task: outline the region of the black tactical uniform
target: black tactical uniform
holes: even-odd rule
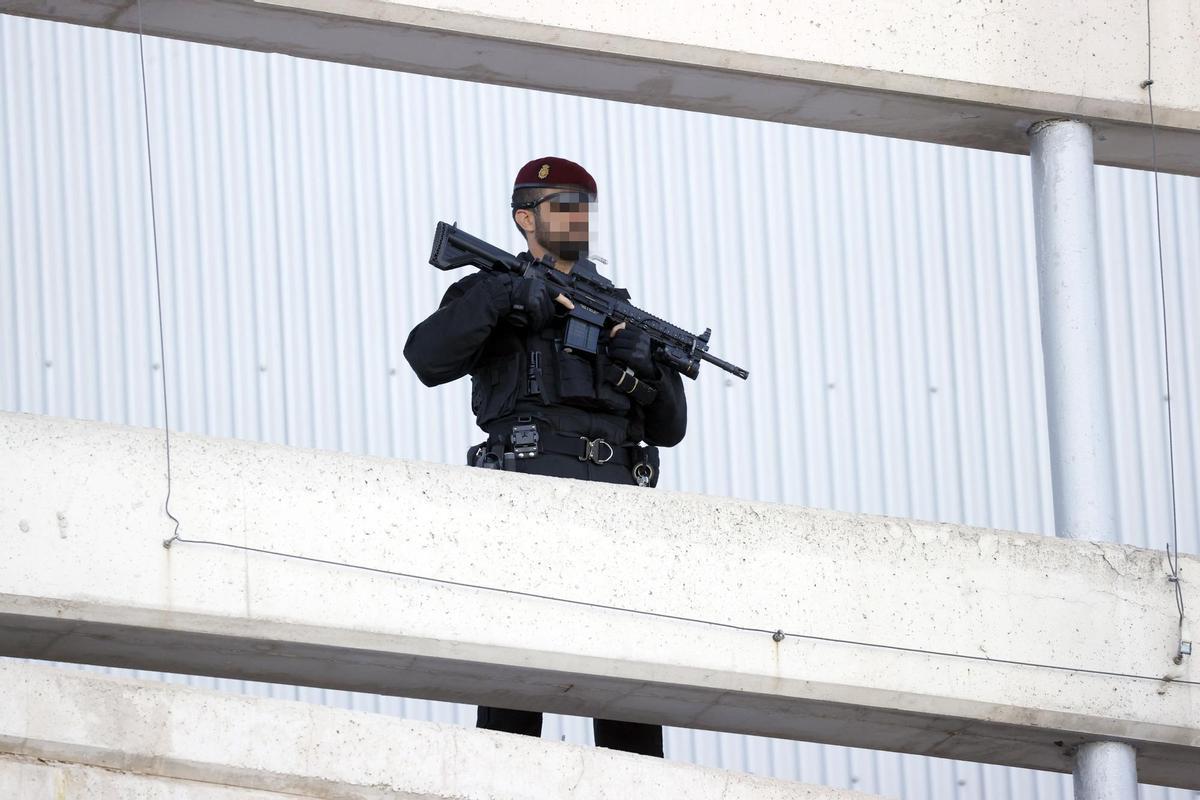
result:
[[[686,404],[681,376],[673,370],[652,366],[653,373],[643,372],[643,382],[655,389],[655,396],[643,405],[611,383],[608,329],[602,332],[600,354],[594,358],[565,351],[562,341],[566,309],[559,308],[543,329],[531,332],[514,311],[513,297],[523,279],[477,272],[454,283],[444,295],[438,310],[411,330],[403,353],[424,385],[437,386],[470,373],[472,381],[472,410],[488,439],[468,450],[467,463],[521,472],[633,485],[655,485],[658,475],[657,446],[673,446],[681,441],[686,431]],[[661,726],[595,719],[595,736],[597,745],[662,757]],[[478,727],[539,736],[541,727],[541,712],[479,707]],[[595,265],[583,258],[572,268],[596,276]],[[619,337],[639,337],[643,349],[650,343],[640,331],[622,330]]]

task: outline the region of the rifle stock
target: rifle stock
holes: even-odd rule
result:
[[[456,225],[439,222],[436,227],[430,264],[440,270],[446,271],[469,265],[491,272],[508,272],[520,275],[524,270],[519,258],[459,229]]]

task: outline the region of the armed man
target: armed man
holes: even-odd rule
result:
[[[471,375],[472,411],[488,439],[468,450],[468,465],[518,472],[651,487],[658,483],[658,447],[676,446],[685,436],[687,411],[681,374],[652,358],[652,341],[645,331],[623,323],[600,328],[592,347],[575,347],[568,318],[583,312],[546,280],[505,272],[479,271],[459,280],[446,291],[438,309],[411,331],[403,353],[422,382],[431,387]],[[513,220],[529,249],[516,257],[524,262],[540,261],[567,275],[584,275],[626,301],[629,293],[612,285],[588,258],[589,221],[597,196],[596,182],[582,166],[563,158],[547,157],[528,162],[516,175],[511,203]],[[593,726],[597,746],[663,757],[662,728],[656,725],[596,719]],[[540,737],[542,713],[480,706],[477,723],[479,727]]]

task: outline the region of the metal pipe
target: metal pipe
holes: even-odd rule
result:
[[[1111,415],[1109,401],[1097,239],[1092,130],[1086,123],[1069,120],[1049,120],[1030,127],[1032,175],[1042,336],[1056,534],[1060,537],[1115,541],[1117,532]],[[1074,764],[1075,800],[1137,800],[1136,753],[1130,745],[1116,742],[1089,742],[1079,747]]]
[[[1075,800],[1137,800],[1136,751],[1131,745],[1118,742],[1089,742],[1080,746],[1075,758],[1073,783]]]
[[[1097,246],[1092,131],[1087,123],[1069,120],[1052,120],[1034,124],[1030,132],[1042,336],[1056,532],[1059,537],[1115,541],[1117,532],[1112,439]]]

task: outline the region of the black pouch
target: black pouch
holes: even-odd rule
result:
[[[524,378],[524,353],[514,352],[493,359],[485,364],[476,372],[472,373],[472,410],[481,425],[509,413],[515,408],[521,385]]]
[[[555,353],[557,380],[557,391],[560,401],[574,405],[593,406],[596,400],[596,383],[592,359],[564,350],[560,350]]]
[[[622,415],[626,414],[633,404],[631,396],[619,390],[607,379],[606,374],[611,364],[606,355],[601,354],[597,356],[594,366],[597,390],[596,395],[597,406],[603,410]]]
[[[526,382],[522,397],[539,403],[544,406],[560,402],[558,391],[558,372],[555,345],[555,334],[553,330],[545,329],[527,340],[527,357]]]
[[[488,440],[469,448],[466,462],[468,466],[489,469],[504,469],[504,448],[503,443],[489,446]]]

